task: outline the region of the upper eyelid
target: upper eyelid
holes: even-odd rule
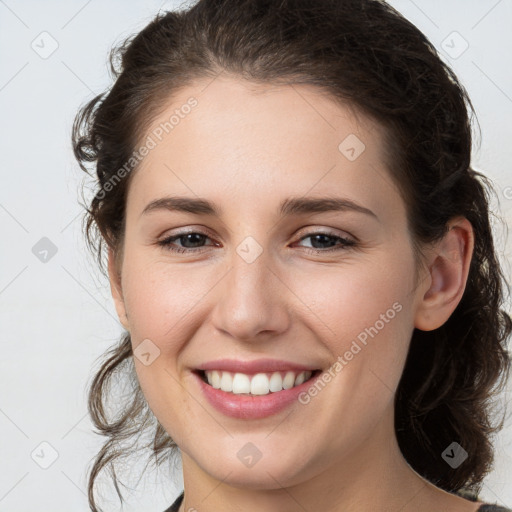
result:
[[[342,238],[350,238],[356,241],[358,241],[357,237],[346,231],[338,228],[326,227],[325,226],[321,227],[317,225],[308,225],[298,230],[294,236],[305,236],[315,234],[318,232],[321,234],[327,234],[331,236],[339,236]],[[189,234],[201,234],[213,238],[217,237],[207,227],[184,227],[182,228],[175,228],[176,232],[173,232],[159,236],[158,238],[167,238]]]
[[[334,228],[320,228],[313,226],[309,226],[298,231],[296,235],[298,238],[310,236],[317,234],[323,234],[328,236],[344,238],[349,239],[355,242],[359,240],[356,237],[345,231]]]

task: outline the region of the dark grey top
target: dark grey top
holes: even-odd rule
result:
[[[512,510],[497,505],[489,504],[482,504],[482,505],[477,512],[512,512]],[[181,494],[171,506],[163,512],[178,512],[178,511],[183,499],[184,493],[182,492]],[[472,500],[475,501],[477,500]]]

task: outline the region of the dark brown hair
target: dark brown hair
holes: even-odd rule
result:
[[[126,195],[136,164],[125,178],[107,186],[131,158],[148,125],[173,93],[200,78],[214,78],[221,72],[257,83],[315,85],[332,98],[344,102],[385,128],[387,148],[387,168],[406,205],[414,247],[421,258],[421,247],[444,237],[449,219],[464,215],[474,228],[475,245],[466,288],[459,305],[446,323],[434,331],[414,331],[404,371],[395,398],[395,429],[401,452],[415,471],[444,490],[479,492],[483,478],[492,469],[493,455],[491,436],[503,427],[503,420],[494,424],[492,398],[504,387],[511,363],[506,347],[512,321],[502,309],[505,280],[494,247],[489,207],[492,184],[485,176],[471,168],[472,128],[469,112],[475,113],[466,91],[423,33],[384,1],[375,0],[200,0],[187,9],[159,14],[142,31],[113,50],[110,59],[115,81],[111,89],[89,101],[77,114],[73,130],[74,151],[82,169],[93,176],[96,188],[83,221],[88,243],[103,271],[106,246],[122,254]],[[142,430],[150,433],[146,446],[158,465],[177,452],[175,444],[149,410],[135,376],[130,336],[127,332],[106,356],[89,389],[89,411],[98,432],[108,438],[94,462],[89,478],[89,500],[93,511],[98,511],[93,483],[102,469],[109,467],[122,502],[113,463],[133,454],[134,440]],[[455,440],[468,452],[468,459],[455,470],[444,461],[441,454]],[[114,397],[113,383],[128,382],[131,391],[122,398]],[[119,403],[116,413],[106,413],[106,404]]]

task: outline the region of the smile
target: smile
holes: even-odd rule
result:
[[[233,394],[264,395],[278,392],[296,387],[309,380],[314,374],[321,370],[309,371],[279,371],[268,373],[257,373],[253,375],[239,372],[233,373],[233,372],[217,370],[200,371],[202,380],[214,388]]]

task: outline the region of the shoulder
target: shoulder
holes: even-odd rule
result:
[[[477,512],[512,512],[512,509],[507,508],[496,504],[482,503],[482,505],[478,508]],[[477,492],[462,489],[453,493],[456,495],[464,498],[470,501],[475,501],[473,502],[480,501]]]
[[[512,512],[512,510],[498,505],[492,504],[483,504],[478,510],[477,512]]]

